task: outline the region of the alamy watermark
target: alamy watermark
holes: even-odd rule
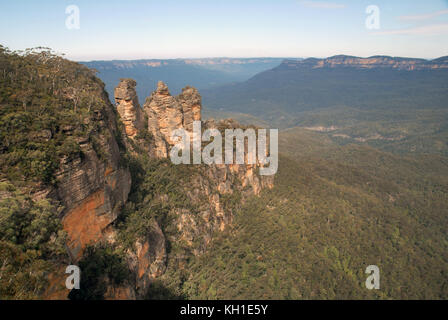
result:
[[[367,289],[372,290],[372,289],[376,289],[376,290],[380,289],[380,271],[378,266],[374,265],[370,265],[366,268],[365,273],[369,275],[366,280],[365,284]]]
[[[66,288],[70,290],[75,289],[80,289],[80,280],[81,272],[79,267],[75,265],[68,265],[65,271],[66,274],[70,274],[66,279],[65,286],[66,284]]]
[[[380,29],[381,24],[380,23],[380,10],[378,6],[376,5],[370,5],[366,7],[365,13],[368,14],[368,15],[365,21],[365,27],[370,30],[376,30]]]
[[[80,10],[78,6],[76,5],[70,5],[66,7],[65,12],[68,15],[65,21],[65,25],[68,30],[79,30],[80,28]]]
[[[193,164],[199,164],[203,163],[208,165],[215,164],[260,164],[259,171],[261,175],[272,175],[276,173],[278,169],[278,129],[269,129],[269,144],[267,144],[267,129],[258,129],[258,132],[251,128],[245,130],[239,129],[225,129],[225,152],[223,158],[223,138],[221,132],[217,129],[207,129],[202,133],[201,121],[194,121],[192,134],[188,131],[184,129],[177,129],[172,132],[171,136],[171,140],[176,142],[170,152],[170,159],[175,164],[191,164],[191,157]],[[202,150],[202,142],[209,142]],[[247,154],[244,152],[247,144]],[[234,148],[234,141],[236,141],[236,148]]]

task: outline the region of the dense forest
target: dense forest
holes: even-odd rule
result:
[[[324,136],[301,129],[295,129],[281,134],[280,149],[283,150],[274,190],[265,190],[261,196],[249,199],[239,208],[233,228],[215,239],[212,247],[204,256],[191,261],[186,272],[172,268],[161,280],[178,295],[198,299],[446,299],[448,292],[448,240],[447,235],[448,159],[438,156],[403,157],[364,146],[350,145],[341,147]],[[378,265],[381,271],[381,290],[370,290],[365,289],[366,268],[370,264]]]

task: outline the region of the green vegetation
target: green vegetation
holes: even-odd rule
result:
[[[31,49],[24,52],[11,52],[4,47],[0,46],[0,111],[0,172],[10,181],[17,183],[43,182],[49,184],[54,183],[54,174],[58,167],[61,158],[72,158],[82,155],[77,139],[81,137],[91,137],[90,133],[99,130],[98,121],[89,121],[99,115],[104,114],[105,101],[102,96],[103,84],[95,75],[93,71],[79,64],[64,59],[52,53],[49,49],[43,48]],[[97,154],[101,155],[100,147]],[[91,141],[94,146],[96,141]]]
[[[281,157],[274,189],[264,190],[261,196],[249,198],[236,214],[232,227],[227,232],[217,235],[208,251],[201,257],[192,260],[183,268],[170,268],[162,278],[164,286],[173,292],[188,299],[444,299],[448,298],[448,218],[446,204],[448,200],[448,159],[438,156],[402,157],[368,147],[353,145],[341,147],[322,135],[304,130],[295,129],[281,135],[280,149],[288,152]],[[381,272],[381,289],[370,291],[365,288],[366,267],[372,264],[378,265]]]
[[[0,235],[0,299],[36,299],[48,286],[46,274],[55,268],[58,261],[62,261],[66,254],[65,247],[65,236],[55,206],[47,200],[35,201],[18,190],[11,184],[4,182],[0,182],[0,197]]]
[[[67,297],[71,300],[103,300],[109,286],[118,287],[131,279],[131,275],[127,266],[124,253],[112,247],[101,244],[94,246],[90,246],[86,248],[82,258],[79,262],[78,265],[82,273],[80,284],[80,289],[73,289]]]
[[[240,112],[241,110],[275,124],[283,122],[288,128],[298,124],[293,121],[300,121],[300,112],[339,107],[346,107],[367,110],[377,109],[382,110],[400,110],[436,109],[446,107],[447,99],[447,70],[413,71],[402,71],[386,68],[362,69],[345,67],[325,68],[297,68],[281,65],[278,67],[258,74],[246,82],[219,87],[203,91],[204,105],[215,110]],[[282,119],[284,113],[294,118]]]
[[[30,299],[39,298],[48,287],[47,275],[70,263],[65,246],[65,232],[63,232],[59,214],[63,208],[48,200],[33,199],[32,194],[36,187],[40,189],[56,185],[55,175],[63,158],[66,162],[83,156],[80,146],[82,140],[90,142],[100,158],[107,158],[96,136],[101,131],[100,120],[107,120],[107,98],[103,94],[104,85],[95,75],[93,71],[77,63],[66,60],[56,55],[46,48],[29,49],[22,52],[12,52],[0,45],[0,256],[0,299]],[[111,134],[103,131],[104,135]]]
[[[128,201],[116,224],[120,231],[119,236],[120,242],[127,247],[132,248],[136,240],[142,238],[151,231],[153,219],[155,220],[168,236],[175,233],[175,226],[171,223],[174,218],[172,210],[176,208],[186,208],[194,210],[195,207],[186,196],[183,184],[196,172],[195,167],[191,167],[186,165],[174,165],[168,160],[152,160],[146,155],[139,156],[130,156],[129,160],[133,184]]]

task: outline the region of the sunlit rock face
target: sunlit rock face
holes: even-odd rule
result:
[[[146,100],[144,107],[144,109],[148,117],[148,129],[154,138],[155,146],[155,155],[160,158],[164,158],[168,157],[169,147],[175,144],[171,139],[171,133],[177,129],[183,128],[183,119],[184,121],[182,106],[176,98],[171,95],[166,84],[160,81],[156,90]]]
[[[178,100],[181,106],[183,115],[183,127],[187,130],[191,132],[193,131],[193,121],[200,121],[201,119],[202,100],[199,92],[195,88],[187,86],[182,91],[182,93],[177,96],[177,100]]]
[[[130,138],[134,138],[140,131],[144,129],[145,125],[144,113],[140,106],[136,92],[135,88],[137,83],[131,79],[121,79],[120,83],[115,89],[114,93],[117,110],[124,124],[126,133]]]
[[[171,95],[166,84],[160,81],[156,90],[147,99],[145,103],[144,108],[148,118],[148,128],[155,140],[155,153],[157,157],[164,158],[168,157],[169,148],[175,144],[170,135],[177,129],[184,129],[190,132],[193,132],[193,121],[201,121],[201,96],[195,88],[191,87],[187,87],[183,89],[181,94],[176,97]]]
[[[68,246],[73,259],[77,260],[82,254],[83,250],[88,244],[98,242],[103,238],[105,230],[118,216],[122,207],[127,200],[131,185],[131,176],[128,168],[121,165],[121,156],[116,138],[118,134],[113,107],[105,96],[105,108],[99,113],[95,115],[88,121],[94,121],[98,126],[98,131],[89,139],[83,137],[77,138],[83,154],[75,158],[61,158],[59,170],[56,174],[57,188],[50,193],[59,199],[64,207],[62,214],[62,221],[64,228],[68,235]],[[66,128],[65,135],[71,135],[70,128]]]

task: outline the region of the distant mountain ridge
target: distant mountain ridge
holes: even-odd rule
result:
[[[233,113],[236,119],[240,119],[237,113],[248,114],[271,126],[283,129],[295,127],[310,128],[324,132],[331,131],[330,135],[342,143],[364,143],[395,152],[423,152],[448,154],[446,139],[448,132],[448,60],[446,56],[431,60],[377,56],[366,58],[339,55],[323,59],[311,58],[298,61],[287,59],[273,69],[259,73],[245,82],[222,86],[202,91],[205,108],[226,114]]]
[[[382,110],[445,108],[448,103],[448,56],[432,60],[378,56],[366,58],[339,55],[323,59],[311,58],[300,60],[285,59],[278,67],[260,73],[244,82],[203,90],[204,106],[208,108],[228,112],[241,112],[253,115],[276,126],[289,127],[300,125],[303,119],[299,114],[304,112],[321,110],[327,108],[345,107],[366,110]]]
[[[163,81],[168,84],[173,93],[180,93],[186,82],[200,90],[231,83],[245,81],[255,75],[263,71],[271,69],[279,65],[285,58],[224,58],[172,59],[151,59],[98,61],[80,62],[83,64],[98,71],[98,76],[105,82],[108,93],[112,98],[114,86],[119,82],[120,78],[131,78],[137,80],[137,93],[141,101],[152,91],[156,89],[158,81]]]
[[[227,65],[229,64],[240,65],[258,63],[270,63],[284,60],[284,58],[229,58],[224,57],[220,58],[192,58],[160,59],[147,59],[125,60],[101,60],[81,62],[82,64],[91,65],[95,64],[96,65],[106,67],[112,65],[116,67],[127,68],[138,66],[158,67],[172,65],[199,65],[203,66],[208,65]]]
[[[410,71],[415,70],[428,70],[444,68],[443,69],[448,68],[448,56],[441,57],[436,59],[430,60],[415,58],[408,58],[384,56],[373,56],[366,58],[344,55],[337,55],[325,59],[309,58],[302,60],[285,59],[278,68],[300,69],[301,68],[324,68],[347,67],[352,67],[362,69],[387,68],[401,70],[406,70]]]

